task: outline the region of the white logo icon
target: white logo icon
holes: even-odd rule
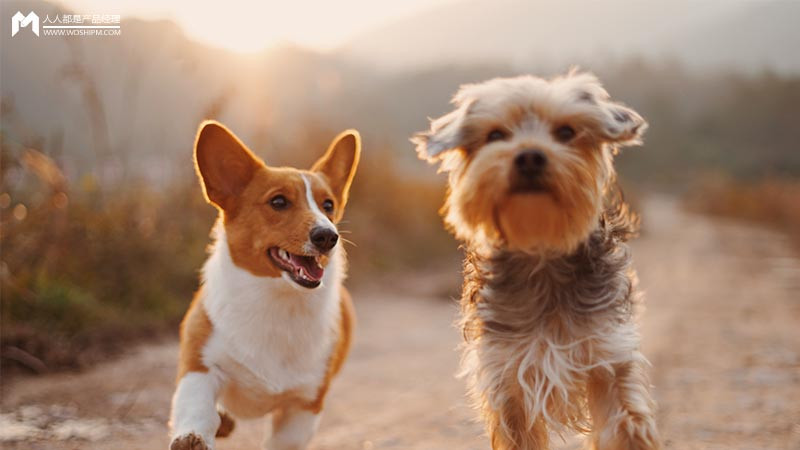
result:
[[[11,37],[15,36],[19,31],[20,27],[26,27],[30,25],[33,32],[36,36],[39,36],[39,17],[34,12],[30,12],[26,17],[19,11],[12,17],[12,30]]]

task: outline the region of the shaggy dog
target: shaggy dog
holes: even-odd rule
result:
[[[569,430],[591,433],[590,444],[595,449],[655,449],[659,444],[646,370],[648,362],[639,350],[639,337],[632,315],[637,298],[636,281],[626,240],[635,233],[635,222],[616,188],[612,158],[619,146],[638,144],[647,123],[635,111],[612,100],[594,75],[574,72],[547,81],[530,75],[462,86],[452,101],[456,110],[432,121],[430,130],[413,137],[419,156],[449,173],[449,189],[443,211],[445,224],[465,244],[466,256],[461,322],[465,339],[462,367],[495,449],[548,449],[550,432],[560,434]]]

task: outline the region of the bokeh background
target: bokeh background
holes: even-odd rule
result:
[[[196,286],[216,211],[204,202],[192,166],[192,143],[198,122],[209,117],[224,122],[270,165],[310,166],[340,129],[357,128],[363,136],[363,157],[343,226],[350,241],[351,280],[368,318],[383,316],[410,297],[437,299],[446,308],[434,313],[413,302],[420,316],[443,317],[445,357],[453,360],[436,376],[450,378],[456,364],[457,331],[448,329],[454,307],[445,301],[459,296],[459,245],[443,230],[437,213],[444,193],[444,178],[416,158],[408,137],[449,108],[448,100],[460,84],[526,73],[553,76],[575,66],[597,73],[613,97],[634,107],[651,123],[643,147],[628,149],[616,159],[622,185],[644,218],[641,257],[656,292],[679,295],[680,287],[667,281],[657,240],[688,247],[693,252],[670,267],[703,286],[715,282],[703,272],[722,264],[713,259],[699,263],[708,243],[737,226],[765,235],[784,254],[773,256],[761,241],[746,234],[739,240],[757,242],[729,257],[762,267],[760,257],[781,258],[787,281],[778,294],[752,291],[740,301],[744,313],[773,298],[786,298],[774,314],[800,328],[800,301],[796,254],[800,230],[800,2],[785,0],[569,1],[482,0],[295,2],[176,2],[75,0],[58,3],[3,0],[0,28],[0,146],[0,278],[2,290],[1,328],[4,442],[24,447],[53,438],[58,415],[44,400],[9,394],[35,376],[82,372],[125,356],[135,343],[174,342],[177,326]],[[775,438],[747,448],[789,448],[799,442],[800,351],[795,332],[765,331],[764,348],[782,348],[779,397],[796,400],[795,406],[760,405],[784,419],[748,420],[752,436],[770,434]],[[35,37],[27,27],[12,39],[9,18],[17,11],[34,11],[41,17],[65,14],[121,14],[121,36],[96,37]],[[369,448],[468,448],[423,436],[405,441],[333,440],[330,448]],[[697,435],[670,436],[675,448],[712,448],[718,434],[742,432],[701,429]],[[62,441],[79,448],[108,437],[71,430]],[[65,393],[60,400],[73,419],[88,407]],[[727,274],[719,282],[746,291],[756,282]],[[693,242],[688,231],[701,220],[712,231]],[[738,315],[719,326],[718,340],[737,329]],[[57,418],[33,426],[22,419],[45,413]],[[723,308],[729,293],[707,294]],[[159,431],[167,411],[150,414]],[[167,361],[174,357],[174,347],[158,347]],[[394,301],[369,299],[391,290]],[[27,423],[32,434],[10,432]],[[480,432],[465,420],[461,424],[477,437]],[[363,348],[355,354],[367,357],[377,351]],[[656,231],[671,223],[669,238]],[[727,252],[731,243],[723,239],[717,246]]]

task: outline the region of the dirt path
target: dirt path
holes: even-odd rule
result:
[[[641,319],[645,352],[653,362],[653,381],[660,407],[659,420],[668,449],[800,449],[800,262],[780,235],[745,225],[685,214],[666,198],[653,198],[645,204],[645,232],[634,244],[634,253],[648,307]],[[459,332],[450,326],[457,312],[454,304],[429,293],[442,291],[442,285],[426,288],[417,281],[355,293],[359,322],[357,341],[350,360],[333,387],[322,426],[311,447],[318,449],[487,449],[487,443],[464,399],[462,383],[454,377],[458,362]],[[18,381],[4,389],[0,417],[0,444],[7,449],[157,449],[167,448],[166,423],[173,384],[176,342],[140,347],[127,356],[78,375],[55,375]],[[230,439],[219,441],[220,450],[258,448],[265,428],[260,422],[241,423]],[[572,441],[563,447],[576,448]]]

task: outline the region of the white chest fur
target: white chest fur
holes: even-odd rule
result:
[[[339,247],[335,247],[319,288],[311,290],[299,286],[286,277],[278,278],[258,277],[236,266],[231,258],[223,227],[218,225],[215,231],[217,239],[210,257],[204,267],[204,305],[213,326],[212,333],[203,351],[203,360],[207,367],[218,369],[225,377],[241,383],[252,384],[275,394],[292,390],[313,393],[324,379],[330,354],[335,341],[340,317],[340,287],[342,279],[343,256]],[[231,369],[232,365],[245,367],[251,373],[243,374]],[[240,376],[247,379],[235,379]]]

